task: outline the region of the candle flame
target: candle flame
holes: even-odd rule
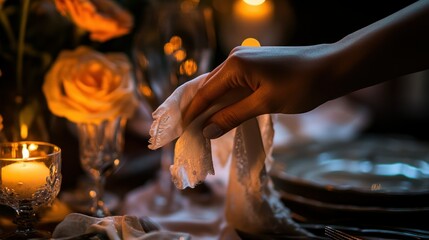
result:
[[[27,144],[23,144],[22,152],[22,156],[24,160],[25,159],[29,158],[30,154],[28,149],[27,148]]]
[[[21,124],[20,130],[20,134],[22,139],[26,139],[28,136],[28,128],[27,124],[23,124],[25,123]]]
[[[250,5],[257,6],[262,4],[266,1],[264,0],[243,0],[244,2]]]

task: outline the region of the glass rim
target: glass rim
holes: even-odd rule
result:
[[[52,147],[53,151],[46,154],[46,156],[40,157],[42,156],[34,157],[29,157],[25,159],[21,158],[0,157],[0,159],[10,161],[19,161],[34,160],[48,158],[61,154],[61,148],[58,146],[54,144],[48,142],[38,141],[33,141],[27,140],[25,141],[1,142],[0,144],[0,148],[5,147],[12,147],[15,145],[31,144],[35,144],[50,147]]]

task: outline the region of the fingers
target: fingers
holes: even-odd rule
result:
[[[263,99],[260,95],[261,91],[256,91],[239,101],[231,105],[230,105],[214,114],[208,121],[208,125],[203,129],[203,134],[206,138],[211,139],[217,138],[221,136],[234,128],[238,126],[242,123],[250,119],[258,116],[269,112],[263,107]]]
[[[203,86],[199,88],[194,97],[185,111],[183,115],[183,121],[185,126],[189,125],[189,123],[208,108],[213,102],[224,94],[229,89],[227,85],[225,85],[226,81],[221,79],[223,78],[218,75],[222,75],[219,72],[223,65],[223,64],[219,65],[219,66],[206,76]]]

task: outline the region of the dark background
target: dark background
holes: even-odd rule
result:
[[[290,0],[286,8],[290,6],[294,21],[293,28],[283,40],[282,45],[296,46],[335,42],[355,31],[387,16],[415,2],[410,0],[404,1],[342,1],[338,0],[332,1]],[[395,135],[404,135],[427,141],[429,140],[428,131],[426,125],[429,119],[429,96],[429,82],[423,79],[429,79],[429,73],[422,73],[417,81],[415,76],[406,76],[363,90],[351,95],[350,98],[367,107],[371,113],[371,119],[368,126],[364,129],[364,133],[377,133]],[[221,63],[227,56],[228,52],[223,49],[222,42],[218,33],[218,48],[215,65]],[[287,1],[279,0],[274,2],[281,6]],[[215,17],[225,17],[215,10]],[[418,94],[420,96],[418,100],[410,100]],[[216,25],[219,29],[219,18]],[[421,34],[429,34],[428,31]]]

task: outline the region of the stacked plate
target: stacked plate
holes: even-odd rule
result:
[[[405,227],[417,227],[421,226],[427,228],[426,223],[417,220],[429,217],[429,144],[410,139],[375,136],[367,136],[345,142],[316,143],[298,147],[274,155],[275,160],[270,172],[275,186],[280,193],[285,204],[301,221],[324,223],[357,223],[391,225]]]

